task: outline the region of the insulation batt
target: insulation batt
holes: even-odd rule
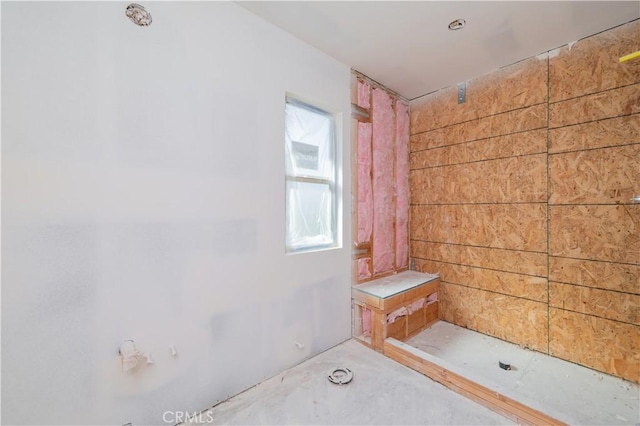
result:
[[[395,123],[395,112],[393,106],[393,100],[387,92],[379,89],[373,89],[373,103],[373,194],[373,233],[375,237],[373,241],[373,265],[375,274],[393,270],[395,261],[395,249],[394,245],[395,235],[394,221],[396,212],[394,200],[395,194],[395,181],[388,177],[393,174],[395,153],[394,144],[396,128]]]
[[[357,223],[358,227],[357,242],[360,243],[370,242],[372,230],[373,194],[370,172],[372,163],[371,144],[372,126],[368,123],[358,123],[358,130],[357,155],[358,162],[357,167],[358,214]]]
[[[396,235],[395,239],[396,251],[395,265],[397,269],[408,266],[408,223],[409,201],[410,194],[409,189],[409,121],[408,106],[398,100],[396,102]]]

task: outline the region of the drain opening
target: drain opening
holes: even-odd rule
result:
[[[353,373],[348,368],[340,367],[332,371],[328,376],[330,382],[338,385],[342,385],[347,384],[352,381],[353,377]]]

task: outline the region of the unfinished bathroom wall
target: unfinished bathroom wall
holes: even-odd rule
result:
[[[355,281],[366,281],[373,278],[408,268],[408,216],[409,188],[408,179],[409,167],[408,163],[409,125],[408,104],[396,94],[354,72],[352,101],[357,111],[353,115],[354,139],[356,143],[354,149],[356,161],[354,166],[357,170],[354,187],[355,194],[354,211],[354,248],[356,252],[354,260]]]
[[[552,53],[549,64],[549,204],[550,354],[631,380],[640,381],[640,205],[632,202],[631,198],[640,194],[640,60],[618,63],[618,57],[640,50],[640,20],[580,41],[570,47],[564,47]]]
[[[180,413],[200,411],[350,337],[351,232],[350,223],[350,69],[231,2],[153,2],[146,6],[154,18],[149,27],[136,27],[125,15],[126,2],[2,2],[2,424],[155,425],[176,423]],[[337,114],[339,194],[347,193],[339,205],[341,248],[293,255],[285,255],[285,222],[284,109],[287,92]],[[155,363],[147,364],[144,356],[133,371],[122,372],[117,348],[128,338]]]
[[[638,49],[640,21],[636,21],[534,58],[530,58],[466,82],[466,103],[457,104],[457,87],[450,87],[411,101],[410,187],[411,191],[411,256],[420,272],[441,272],[440,311],[444,320],[637,382],[640,375],[640,259],[639,206],[630,200],[640,192],[640,61],[618,64],[618,57]]]
[[[416,259],[416,269],[426,272],[440,272],[442,284],[439,292],[441,317],[448,321],[542,351],[547,350],[546,205],[546,140],[547,60],[533,58],[466,82],[466,102],[458,105],[456,88],[452,87],[415,100],[411,105],[411,257]]]

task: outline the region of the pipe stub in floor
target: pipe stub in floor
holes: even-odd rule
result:
[[[328,378],[330,382],[338,385],[342,385],[347,384],[352,381],[353,377],[353,373],[348,368],[340,367],[333,370],[329,373]]]
[[[509,362],[505,360],[500,360],[499,363],[499,367],[504,370],[510,370],[512,369],[511,366],[510,362]]]

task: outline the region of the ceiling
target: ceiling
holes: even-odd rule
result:
[[[409,99],[467,80],[498,68],[544,52],[640,17],[640,0],[628,1],[412,1],[320,1],[316,2],[242,1],[240,5]],[[456,31],[448,30],[448,24],[459,17],[466,20],[466,28]]]

